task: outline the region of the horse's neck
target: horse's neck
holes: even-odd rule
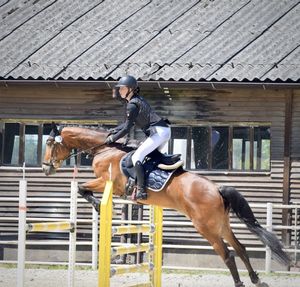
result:
[[[103,144],[107,136],[108,132],[102,131],[104,132],[101,132],[94,130],[82,128],[72,127],[67,127],[62,130],[62,136],[66,144],[71,148],[86,149],[94,147]]]

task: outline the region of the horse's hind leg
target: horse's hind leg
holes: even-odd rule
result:
[[[236,265],[234,257],[235,256],[231,253],[221,237],[217,236],[209,235],[206,233],[201,232],[201,233],[209,242],[213,247],[216,253],[221,256],[226,265],[230,271],[234,281],[235,285],[235,287],[245,287],[243,283],[241,282]]]
[[[258,287],[267,287],[269,286],[265,283],[261,282],[259,278],[257,273],[253,270],[252,266],[251,266],[249,258],[245,248],[238,240],[233,233],[230,227],[229,228],[230,230],[224,234],[224,237],[232,247],[233,247],[237,254],[241,259],[244,263],[249,273],[250,278],[252,283],[256,285]]]

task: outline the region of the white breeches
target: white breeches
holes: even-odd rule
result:
[[[133,155],[132,158],[133,165],[135,165],[137,161],[143,162],[143,161],[146,156],[157,148],[160,152],[162,150],[169,140],[171,136],[171,131],[170,127],[166,127],[156,126],[152,128],[156,130],[156,132],[147,138],[138,148]]]

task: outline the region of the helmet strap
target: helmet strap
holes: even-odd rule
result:
[[[132,89],[129,89],[126,94],[125,97],[126,101],[128,97],[131,93],[132,91],[133,93]]]

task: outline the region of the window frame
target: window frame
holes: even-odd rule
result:
[[[0,119],[0,132],[2,136],[0,148],[0,167],[18,167],[23,166],[24,161],[25,157],[25,132],[26,126],[37,126],[38,128],[37,156],[37,165],[26,165],[31,168],[38,168],[42,166],[43,158],[43,138],[44,126],[51,124],[52,120],[36,120],[24,119],[20,120],[16,119]],[[11,123],[19,124],[19,139],[18,164],[10,164],[4,163],[5,137],[5,125]],[[56,120],[55,122],[59,125],[63,125],[100,126],[104,126],[109,127],[116,126],[117,122],[115,121],[84,121],[80,120],[76,121],[66,121]],[[81,165],[81,158],[85,156],[79,153],[75,158],[75,163],[78,167],[83,168],[91,168],[91,165]],[[73,167],[70,163],[70,159],[64,162],[62,169],[73,169]]]
[[[187,142],[186,159],[185,168],[190,171],[196,172],[207,173],[244,173],[242,174],[251,173],[256,173],[271,174],[271,157],[272,152],[271,150],[272,134],[271,130],[272,128],[270,122],[248,123],[218,123],[210,122],[208,123],[194,124],[190,125],[180,124],[175,124],[170,127],[172,128],[176,127],[181,128],[186,128],[187,138]],[[203,169],[191,168],[191,160],[192,156],[191,152],[192,140],[192,127],[203,127],[208,129],[209,142],[208,167],[207,169]],[[250,150],[250,169],[233,169],[233,128],[249,128]],[[227,150],[228,154],[228,165],[227,169],[213,169],[212,166],[213,156],[211,139],[212,137],[212,131],[214,127],[228,127],[228,146]],[[255,132],[255,128],[259,128],[266,127],[270,128],[270,144],[269,165],[269,169],[254,169],[254,150]],[[173,137],[171,136],[168,147],[169,152],[172,152],[173,148]]]

